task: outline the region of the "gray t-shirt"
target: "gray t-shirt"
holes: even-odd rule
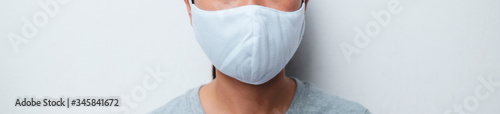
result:
[[[336,96],[327,94],[321,91],[314,86],[307,82],[301,81],[293,77],[297,84],[296,92],[293,100],[291,105],[286,113],[289,114],[315,114],[319,113],[332,114],[368,114],[370,113],[366,108],[359,104],[355,102],[340,98]],[[164,114],[162,113],[171,114],[204,114],[204,113],[199,97],[199,91],[200,87],[192,89],[188,91],[184,94],[176,98],[152,112],[154,114]]]

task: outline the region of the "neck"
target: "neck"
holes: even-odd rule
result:
[[[239,113],[285,113],[288,109],[292,102],[295,91],[296,85],[294,81],[286,76],[283,70],[279,73],[272,79],[265,83],[260,85],[255,85],[247,84],[226,75],[222,73],[218,70],[216,70],[216,78],[211,82],[200,89],[200,98],[202,105],[203,109],[208,113],[212,111],[218,112]]]

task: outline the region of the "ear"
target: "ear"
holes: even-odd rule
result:
[[[192,19],[191,12],[191,8],[190,3],[191,5],[190,0],[184,0],[184,1],[186,5],[187,10],[189,15],[191,26],[192,24]]]
[[[305,6],[306,4],[305,9],[306,11],[307,9],[307,5],[309,1],[310,0],[305,0]]]

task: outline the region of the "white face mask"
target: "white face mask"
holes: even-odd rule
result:
[[[304,9],[305,5],[304,2],[299,10],[291,12],[286,12],[262,6],[254,5],[249,5],[228,9],[216,11],[208,11],[200,9],[191,3],[192,23],[193,29],[198,42],[203,50],[215,67],[223,73],[229,76],[248,84],[259,85],[268,81],[278,74],[285,66],[292,57],[299,46],[302,39],[305,26],[305,13]]]

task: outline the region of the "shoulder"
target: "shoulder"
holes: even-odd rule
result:
[[[196,100],[191,98],[194,97],[191,95],[197,94],[197,88],[196,88],[188,90],[186,93],[185,93],[182,95],[177,97],[170,101],[166,104],[158,108],[151,112],[149,113],[152,114],[172,114],[189,113],[193,113],[191,112],[195,110],[192,110],[194,104],[196,104]]]
[[[302,101],[300,108],[297,110],[302,110],[306,113],[319,113],[340,114],[369,114],[369,112],[365,107],[358,103],[345,99],[341,98],[337,96],[328,94],[322,91],[310,83],[309,82],[305,82],[297,81],[297,83],[301,83],[303,88],[303,93],[298,93],[302,95],[302,96],[299,101]]]

